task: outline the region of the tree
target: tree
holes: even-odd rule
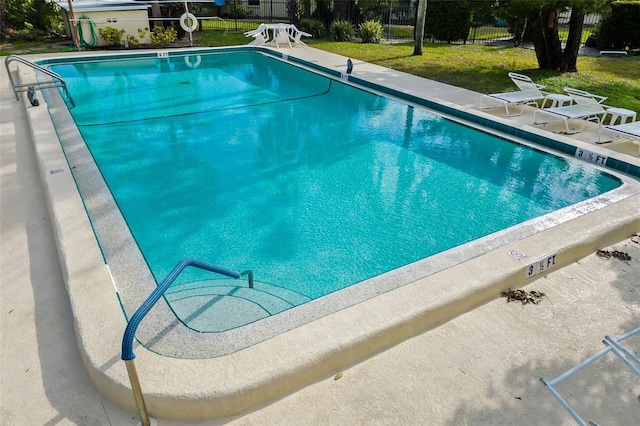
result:
[[[162,26],[162,22],[158,19],[162,17],[160,5],[158,2],[152,2],[151,5],[152,18],[154,18],[153,25],[154,26]]]
[[[424,35],[424,29],[426,20],[427,0],[419,0],[417,8],[417,14],[415,26],[414,31],[414,50],[413,55],[422,55],[422,51]]]
[[[539,68],[565,72],[577,72],[577,63],[578,51],[581,41],[584,17],[586,13],[600,11],[604,5],[609,4],[612,0],[498,0],[497,14],[508,22],[510,28],[521,30],[526,27],[531,31],[531,37],[534,47]],[[568,39],[563,50],[558,31],[558,18],[562,11],[570,11]],[[521,33],[514,33],[514,39],[519,40],[522,35]],[[521,25],[523,21],[527,25]]]

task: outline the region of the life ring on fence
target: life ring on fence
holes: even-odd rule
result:
[[[196,17],[192,14],[188,12],[185,12],[180,18],[180,24],[184,31],[191,33],[197,29],[198,27],[198,21]],[[187,24],[187,20],[189,20],[191,24]]]
[[[187,66],[191,68],[198,68],[201,62],[201,57],[200,55],[196,55],[194,56],[186,56],[185,55],[184,60]],[[191,58],[195,57],[195,61],[191,62]]]

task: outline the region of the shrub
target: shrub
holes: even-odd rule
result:
[[[141,39],[142,39],[148,36],[149,32],[149,30],[146,26],[144,29],[140,28],[137,29],[138,34]]]
[[[630,2],[616,1],[611,4],[611,13],[604,18],[599,29],[599,33],[597,37],[598,47],[603,50],[612,49],[620,50],[640,48],[640,28],[637,26],[640,19],[640,2]]]
[[[165,28],[161,26],[154,26],[150,33],[148,28],[138,29],[138,33],[141,39],[148,35],[151,39],[154,45],[163,45],[174,42],[177,38],[177,31],[173,27],[169,27]]]
[[[330,26],[332,13],[331,10],[331,0],[316,0],[316,5],[315,9],[311,15],[311,18],[319,20],[323,22],[326,29]]]
[[[30,39],[34,39],[61,31],[64,27],[61,15],[60,9],[55,3],[42,0],[35,1],[31,0],[4,0],[0,5],[0,17],[2,22],[0,24],[0,33],[4,38],[5,34],[11,38]]]
[[[128,45],[134,47],[139,45],[139,41],[136,37],[132,35],[128,35],[126,38]]]
[[[382,25],[379,21],[375,20],[370,20],[360,24],[358,33],[363,43],[380,43],[383,35],[383,29]]]
[[[329,31],[333,40],[338,41],[348,41],[352,40],[355,34],[355,30],[353,26],[350,22],[342,20],[343,21],[336,21],[332,22],[330,26]]]
[[[124,43],[124,38],[125,30],[119,30],[112,27],[107,26],[98,30],[100,35],[105,41],[111,45],[119,46]]]
[[[455,7],[451,7],[451,2],[433,1],[427,1],[427,12],[425,30],[425,34],[437,40],[450,42],[460,40],[467,40],[471,26],[471,9],[470,4],[466,1],[460,1],[456,3]]]
[[[286,0],[286,8],[287,14],[289,21],[295,25],[300,25],[300,16],[301,14],[300,9],[300,5],[298,0]]]
[[[313,19],[302,19],[300,23],[300,30],[304,32],[310,33],[315,38],[321,38],[325,36],[326,30],[323,22],[319,20]]]

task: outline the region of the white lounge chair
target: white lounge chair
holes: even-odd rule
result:
[[[305,46],[307,44],[301,41],[301,36],[310,37],[313,35],[299,30],[296,26],[292,24],[289,29],[289,34],[294,44],[299,44]]]
[[[482,108],[492,108],[501,104],[505,106],[507,116],[517,116],[523,114],[526,105],[538,107],[537,100],[544,100],[546,93],[541,91],[545,86],[534,83],[528,76],[510,72],[508,75],[520,90],[512,92],[498,93],[483,95],[481,99]],[[518,113],[509,113],[509,105],[518,105],[523,107]]]
[[[597,122],[600,127],[602,116],[606,111],[602,104],[606,97],[595,95],[585,91],[571,88],[565,88],[565,92],[572,98],[575,103],[574,105],[543,109],[539,109],[534,112],[534,124],[547,124],[553,119],[559,119],[564,121],[566,131],[563,133],[572,134],[582,131],[588,122],[593,121]],[[572,119],[579,119],[583,120],[582,126],[577,129],[570,130],[568,122]],[[539,115],[547,116],[548,121],[538,121]]]
[[[612,133],[617,136],[636,141],[640,146],[640,121],[635,121],[633,122],[616,125],[606,125],[601,128],[598,134],[598,141],[597,143],[601,144],[605,143],[612,142],[612,140],[602,141],[601,137],[602,133]]]

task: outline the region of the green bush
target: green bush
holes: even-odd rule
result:
[[[302,19],[300,23],[300,30],[304,32],[310,33],[315,38],[321,38],[325,36],[326,30],[323,22],[319,20],[313,19]]]
[[[98,31],[100,35],[105,41],[111,45],[119,46],[124,44],[124,38],[125,30],[119,30],[112,27],[108,27],[100,28]]]
[[[329,28],[331,21],[331,6],[332,0],[315,0],[316,5],[315,9],[311,15],[311,19],[316,19],[322,21],[324,24],[325,28]]]
[[[640,48],[640,9],[640,2],[636,1],[616,1],[611,4],[611,13],[605,17],[601,23],[597,39],[599,48],[603,50],[613,49],[620,50]]]
[[[427,3],[427,12],[425,30],[425,34],[433,39],[450,42],[460,40],[466,41],[468,37],[472,22],[471,11],[471,5],[466,1],[459,1],[455,3],[455,7],[452,7],[451,2],[439,0],[429,0]]]
[[[32,3],[22,0],[5,0],[3,8],[5,12],[2,17],[3,22],[7,27],[17,31],[24,29],[26,23],[29,23],[35,19],[36,11]]]
[[[0,25],[2,39],[6,38],[11,39],[34,40],[46,36],[60,32],[64,29],[64,24],[61,17],[60,10],[53,2],[46,2],[43,0],[4,0],[4,2],[0,2],[0,17],[2,21]]]
[[[128,45],[134,47],[139,45],[139,41],[136,37],[132,35],[129,35],[126,37]]]
[[[148,28],[138,29],[138,33],[140,38],[144,38],[148,35],[152,41],[154,45],[165,45],[169,43],[175,42],[177,38],[177,31],[173,27],[169,27],[165,28],[161,26],[154,26],[150,33]]]
[[[334,41],[348,41],[352,40],[355,34],[355,30],[352,24],[347,21],[342,20],[332,22],[329,29],[331,36]]]
[[[289,21],[295,25],[300,25],[300,20],[301,15],[300,6],[298,0],[287,0],[285,6],[287,14]]]
[[[380,21],[374,20],[370,20],[360,24],[358,32],[361,39],[363,43],[380,43],[383,35],[383,27]]]

